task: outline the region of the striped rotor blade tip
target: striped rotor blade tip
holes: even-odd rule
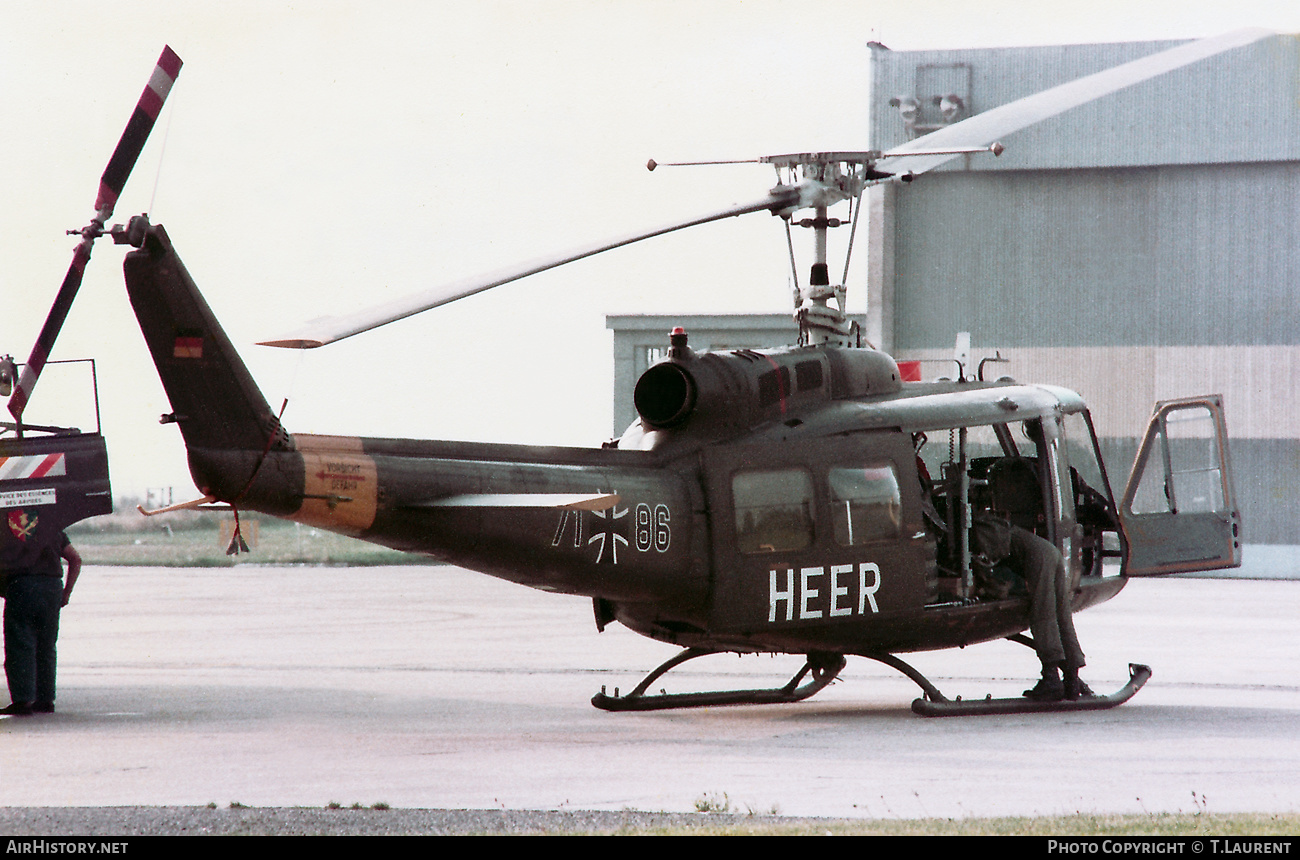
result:
[[[118,197],[140,154],[182,65],[181,58],[168,46],[165,47],[102,177],[95,208],[105,219],[112,214]]]

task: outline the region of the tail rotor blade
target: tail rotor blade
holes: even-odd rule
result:
[[[94,240],[104,232],[104,225],[112,215],[119,195],[139,156],[183,63],[170,47],[166,45],[102,177],[95,205],[95,214],[89,225],[80,231],[82,239],[74,251],[73,259],[9,402],[8,410],[20,426],[23,413],[82,282],[85,268],[90,258]]]

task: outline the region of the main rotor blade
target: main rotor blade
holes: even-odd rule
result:
[[[1271,36],[1268,30],[1248,29],[1186,44],[1064,84],[985,112],[888,151],[880,167],[893,175],[918,174],[935,168],[957,157],[958,151],[988,147],[1006,135],[1096,99],[1173,70]],[[775,189],[767,199],[581,249],[566,254],[467,279],[396,300],[356,314],[316,319],[295,333],[274,340],[262,341],[262,345],[301,349],[318,347],[513,281],[608,250],[681,229],[756,211],[784,212],[815,204],[826,189],[815,182]]]
[[[35,386],[82,281],[85,267],[89,260],[94,238],[84,238],[75,248],[72,262],[68,270],[8,403],[8,410],[19,425],[22,421],[22,416]]]
[[[303,349],[316,348],[519,279],[616,248],[686,228],[741,215],[763,211],[778,213],[791,208],[798,208],[814,189],[801,185],[776,188],[763,200],[735,206],[686,221],[678,222],[578,249],[553,257],[536,260],[493,272],[464,279],[410,295],[352,314],[318,318],[292,334],[272,340],[262,341],[259,345]]]
[[[97,213],[107,213],[97,219],[103,224],[111,216],[117,200],[150,134],[163,105],[181,69],[182,61],[169,46],[165,47],[116,148],[101,178],[101,184],[95,207]]]
[[[946,163],[957,156],[953,154],[907,154],[920,150],[992,145],[1009,134],[1104,96],[1219,54],[1257,42],[1276,34],[1266,29],[1250,28],[1192,42],[1098,72],[986,111],[887,151],[878,167],[895,175],[920,174]]]
[[[104,225],[112,215],[119,195],[136,162],[183,62],[169,46],[165,47],[102,176],[95,204],[95,214],[89,225],[81,230],[82,241],[75,248],[72,262],[57,294],[8,405],[9,412],[20,425],[22,415],[82,282],[85,268],[90,258],[94,240],[103,233]]]

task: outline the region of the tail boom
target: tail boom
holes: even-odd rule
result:
[[[662,601],[674,592],[690,592],[690,603],[699,604],[708,579],[701,561],[705,555],[686,476],[658,462],[652,452],[287,434],[177,255],[163,227],[135,223],[129,232],[138,249],[127,255],[124,267],[129,297],[173,410],[164,420],[179,426],[196,486],[203,495],[240,509],[262,512],[545,589],[624,601]]]

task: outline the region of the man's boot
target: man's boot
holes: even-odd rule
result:
[[[1033,700],[1046,702],[1062,700],[1065,696],[1065,688],[1060,673],[1060,663],[1045,664],[1042,669],[1042,676],[1036,686],[1031,689],[1024,691],[1023,695]]]
[[[1096,694],[1079,677],[1079,667],[1067,664],[1064,668],[1063,689],[1065,699],[1073,701],[1083,697],[1092,697]]]

